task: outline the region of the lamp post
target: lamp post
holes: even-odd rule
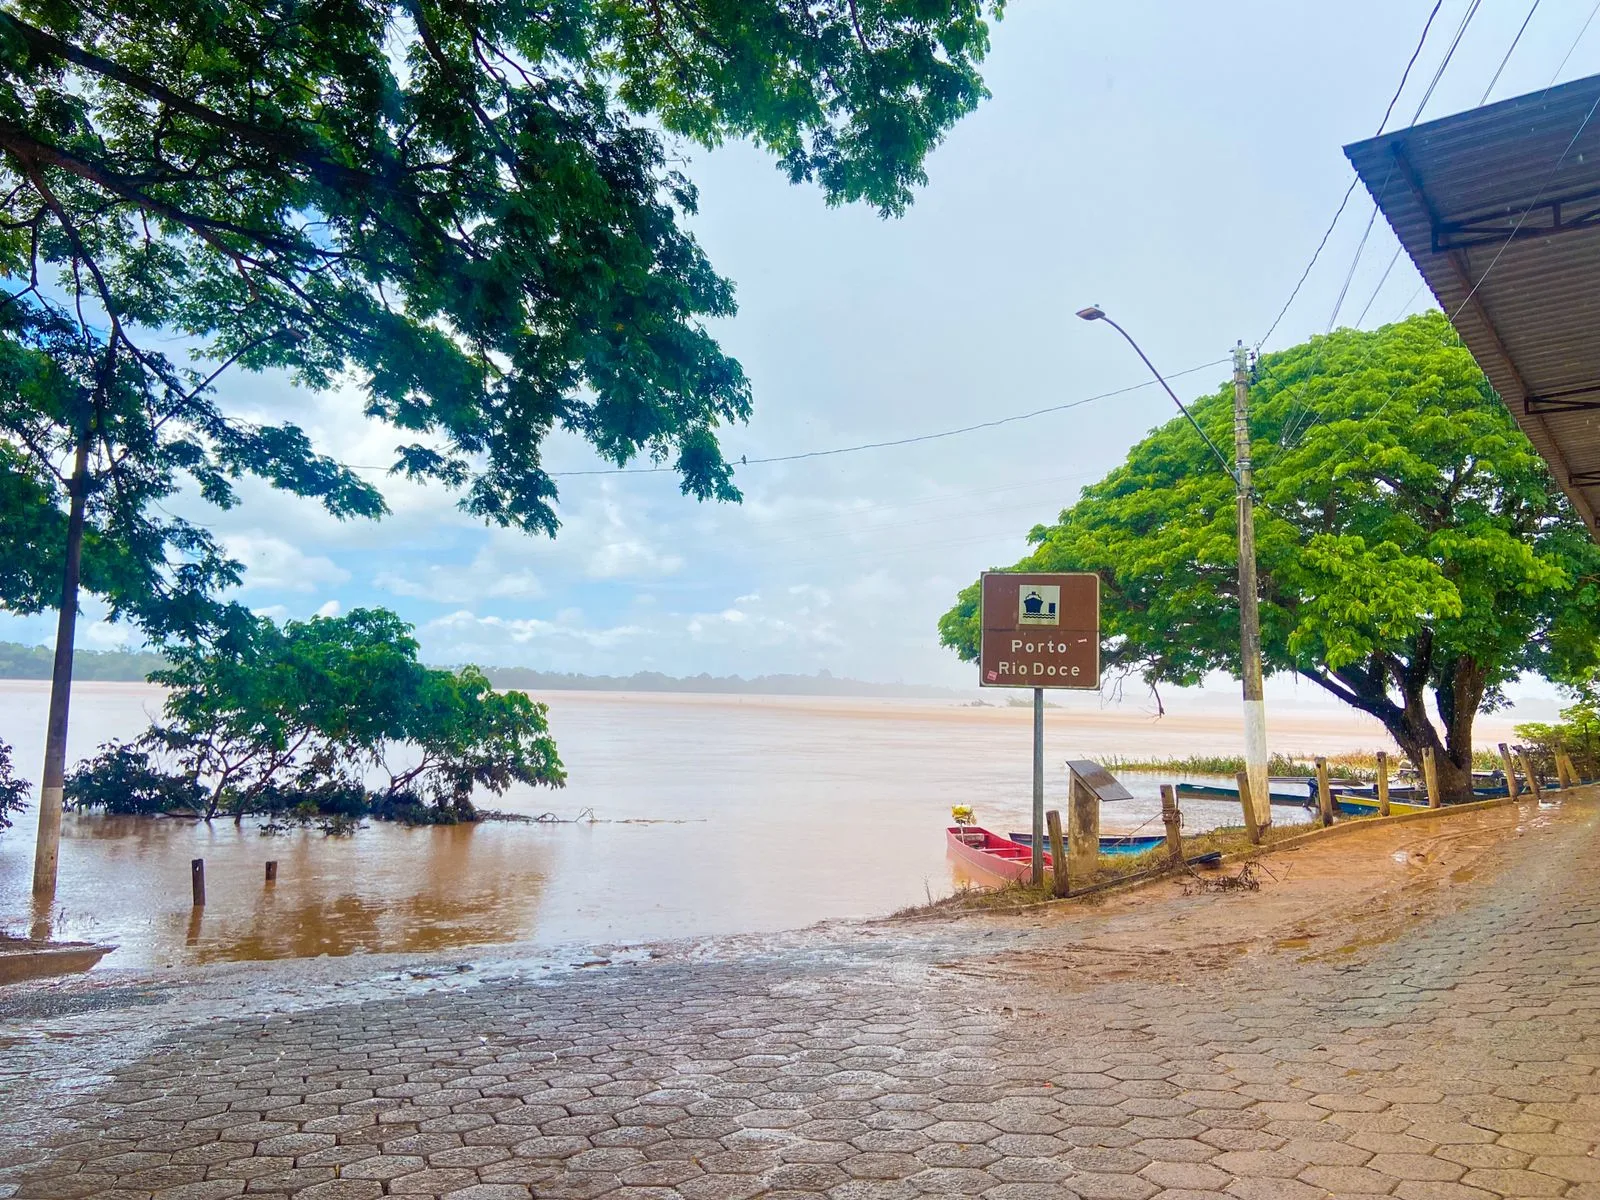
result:
[[[1230,464],[1129,333],[1096,305],[1081,309],[1076,315],[1085,321],[1103,321],[1117,331],[1131,346],[1236,484],[1239,561],[1238,566],[1242,677],[1246,763],[1252,806],[1259,826],[1270,825],[1270,804],[1254,536],[1251,461],[1248,422],[1248,380],[1246,354],[1241,344],[1233,354],[1235,449],[1236,464]]]

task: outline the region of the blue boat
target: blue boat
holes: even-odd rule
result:
[[[1104,835],[1100,837],[1100,853],[1104,855],[1135,855],[1143,853],[1162,845],[1165,840],[1164,835]],[[1032,833],[1009,832],[1006,836],[1011,840],[1031,848],[1032,844]]]

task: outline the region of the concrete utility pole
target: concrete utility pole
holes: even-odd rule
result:
[[[1253,517],[1251,450],[1248,417],[1248,353],[1240,343],[1233,353],[1234,412],[1239,560],[1238,567],[1245,747],[1250,792],[1258,826],[1267,827],[1271,822],[1268,776],[1268,764]]]

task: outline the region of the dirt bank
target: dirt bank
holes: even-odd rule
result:
[[[946,969],[981,978],[1049,981],[1052,987],[1074,991],[1112,980],[1145,979],[1181,984],[1250,955],[1285,955],[1305,961],[1351,962],[1409,928],[1453,909],[1486,865],[1486,853],[1550,821],[1593,819],[1585,800],[1600,798],[1600,788],[1570,793],[1566,807],[1525,803],[1484,811],[1441,815],[1430,820],[1364,828],[1268,855],[1251,866],[1260,890],[1215,892],[1204,887],[1218,872],[1152,883],[1140,888],[1010,915],[984,915],[972,918],[1012,932],[1030,931],[1032,945],[948,964]]]

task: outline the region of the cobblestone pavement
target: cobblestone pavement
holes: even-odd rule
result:
[[[1293,947],[1243,955],[1191,979],[1129,978],[1080,986],[1046,972],[997,969],[988,920],[851,961],[799,956],[726,963],[662,963],[576,976],[552,986],[492,982],[471,990],[332,1007],[281,1018],[212,1024],[171,1038],[68,1107],[74,1126],[52,1137],[16,1189],[16,1200],[193,1200],[294,1195],[299,1200],[373,1200],[383,1194],[481,1200],[731,1200],[826,1195],[843,1200],[910,1200],[923,1195],[980,1195],[992,1200],[1173,1200],[1399,1196],[1409,1200],[1600,1195],[1600,824],[1589,807],[1507,841],[1482,861],[1458,908],[1419,906],[1414,926],[1392,941],[1309,957]],[[1248,896],[1211,898],[1248,913]],[[1069,923],[1028,935],[1061,940]]]

